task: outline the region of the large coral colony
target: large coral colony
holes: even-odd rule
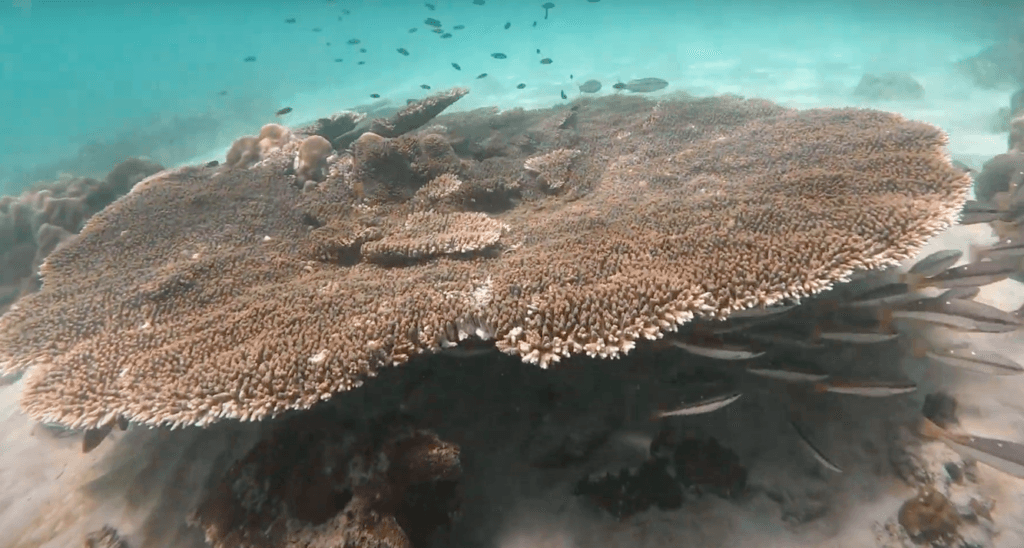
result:
[[[941,332],[1010,332],[1024,325],[1020,317],[973,301],[979,287],[1020,273],[1020,221],[1024,192],[1017,167],[992,174],[985,201],[967,202],[972,175],[949,162],[942,130],[889,113],[860,109],[790,110],[765,101],[732,97],[664,99],[612,96],[547,109],[440,113],[467,92],[453,88],[376,119],[348,111],[297,129],[271,124],[233,144],[224,163],[167,170],[132,164],[145,178],[115,202],[94,207],[88,192],[39,190],[1,204],[4,237],[23,244],[26,268],[38,266],[42,282],[18,285],[21,297],[0,320],[0,362],[7,376],[24,374],[21,405],[32,419],[87,431],[85,448],[94,448],[115,426],[204,427],[225,419],[276,420],[277,427],[219,480],[192,517],[214,546],[425,546],[435,530],[457,517],[462,447],[441,439],[418,418],[342,420],[330,399],[406,362],[442,367],[468,359],[501,360],[500,352],[566,375],[604,358],[641,354],[725,376],[724,389],[652,411],[654,418],[693,417],[734,404],[758,378],[780,397],[793,391],[883,398],[913,391],[916,385],[891,367],[862,368],[865,358],[900,349],[939,363],[997,375],[1024,372],[1012,359],[953,343]],[[655,505],[678,509],[686,492],[742,494],[747,476],[735,454],[711,439],[681,439],[668,427],[650,443],[650,459],[638,470],[584,476],[574,492],[621,519]],[[992,223],[1005,239],[961,266],[961,253],[944,250],[919,260],[904,275],[887,268],[914,257],[928,239],[961,219]],[[1024,463],[1019,446],[953,431],[953,422],[933,414],[921,431],[1011,474]],[[913,537],[949,539],[957,530],[923,527],[917,507],[946,509],[943,495],[928,490],[901,511],[901,522]],[[794,410],[791,424],[811,458],[838,474],[843,464],[813,445],[813,435]],[[540,466],[561,466],[600,445],[598,441],[533,459]],[[836,346],[857,354],[856,364],[837,358]]]

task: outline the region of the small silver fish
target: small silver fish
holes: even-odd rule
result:
[[[975,262],[986,258],[992,260],[1020,258],[1024,257],[1024,240],[1018,237],[1013,239],[1002,241],[996,244],[989,246],[971,248],[972,261]]]
[[[814,383],[822,381],[828,378],[828,374],[796,369],[775,367],[748,367],[746,371],[751,374],[765,378],[786,382],[797,383]]]
[[[783,346],[800,349],[811,350],[820,349],[826,346],[819,341],[816,341],[801,334],[794,333],[790,331],[782,329],[777,329],[773,330],[764,330],[760,331],[744,332],[743,336],[753,341],[774,346]]]
[[[652,420],[658,420],[666,417],[675,416],[687,416],[705,414],[721,409],[737,401],[742,395],[742,393],[730,393],[724,395],[708,398],[687,404],[674,410],[666,411],[657,411],[652,414]]]
[[[994,204],[987,202],[981,202],[972,200],[968,200],[963,209],[961,215],[960,224],[967,225],[992,222],[1004,218],[1004,212],[1000,211]]]
[[[907,273],[903,275],[905,281],[912,287],[921,288],[925,287],[946,288],[969,286],[981,286],[999,282],[1024,269],[1024,259],[1015,258],[971,263],[949,269],[939,274],[929,277],[922,277],[918,275]]]
[[[964,286],[962,287],[950,288],[935,298],[940,299],[950,300],[959,299],[972,299],[980,293],[980,287],[974,286]]]
[[[886,306],[894,306],[920,299],[921,295],[913,292],[909,285],[901,282],[896,282],[883,285],[855,295],[842,304],[848,308],[856,308]]]
[[[977,322],[980,330],[987,332],[1007,332],[1016,330],[1024,327],[1024,321],[1010,313],[989,305],[968,299],[937,299],[931,302],[921,303],[923,308],[931,311],[960,316]]]
[[[793,421],[789,421],[790,425],[801,441],[803,445],[814,458],[818,462],[824,467],[829,470],[838,473],[843,473],[842,469],[835,464],[813,445],[810,440]]]
[[[934,276],[941,273],[951,267],[958,262],[963,255],[963,252],[956,250],[941,250],[936,252],[932,253],[916,262],[909,270],[908,273],[928,277]]]
[[[765,352],[753,350],[745,347],[725,344],[713,346],[704,346],[671,339],[669,343],[675,346],[683,349],[692,354],[720,360],[745,360],[757,358],[765,354]]]
[[[918,430],[923,436],[941,441],[963,457],[983,463],[1003,472],[1019,478],[1024,478],[1024,444],[1010,441],[951,432],[940,427],[931,421],[923,418]]]
[[[922,323],[944,327],[969,332],[976,332],[980,331],[979,324],[974,320],[960,316],[946,313],[931,311],[917,311],[896,310],[888,312],[892,320],[903,320],[915,323]]]
[[[794,309],[798,305],[775,305],[767,307],[755,307],[731,312],[728,317],[730,319],[759,319],[763,318],[774,317]]]
[[[834,330],[816,332],[816,336],[823,340],[853,344],[876,344],[889,341],[898,337],[899,333],[889,333],[874,331]]]
[[[994,352],[973,350],[969,348],[953,348],[949,349],[930,349],[925,351],[925,356],[944,364],[990,375],[1018,375],[1024,373],[1024,367],[1012,360],[1000,354]]]
[[[874,381],[870,380],[860,381],[854,381],[831,379],[820,383],[815,386],[815,391],[821,393],[829,392],[839,394],[867,397],[888,397],[913,392],[916,388],[916,384],[910,382],[896,381]]]

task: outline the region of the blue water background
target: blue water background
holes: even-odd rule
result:
[[[546,21],[540,1],[487,0],[483,7],[466,0],[433,0],[435,11],[418,1],[136,2],[5,0],[0,9],[0,104],[3,110],[0,138],[0,193],[15,193],[31,179],[54,179],[59,172],[100,176],[125,155],[147,155],[167,165],[219,156],[234,137],[255,131],[285,105],[296,109],[285,121],[291,124],[370,102],[373,92],[395,105],[432,93],[419,87],[427,83],[434,91],[458,85],[472,89],[456,108],[546,106],[579,96],[576,85],[592,77],[601,80],[608,94],[614,82],[655,75],[672,83],[663,93],[682,90],[701,95],[729,93],[763,97],[798,107],[861,104],[850,94],[863,72],[908,71],[926,86],[927,97],[916,104],[871,105],[939,123],[954,133],[954,149],[982,156],[1002,152],[994,149],[1006,136],[986,135],[989,114],[1007,102],[1012,89],[980,91],[955,74],[953,63],[982,49],[1021,25],[1020,3],[968,2],[745,2],[621,0],[557,0]],[[443,40],[423,24],[426,17],[437,18],[454,37]],[[506,53],[507,60],[493,59],[494,52]]]

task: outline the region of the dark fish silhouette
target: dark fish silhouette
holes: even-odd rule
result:
[[[255,62],[256,60],[256,56],[248,56],[244,58],[244,62]]]
[[[465,25],[455,25],[453,28],[453,30],[461,30],[465,29]]]
[[[541,6],[545,9],[545,17],[543,18],[547,19],[548,17],[548,11],[556,6],[553,3],[549,2],[546,3]]]
[[[456,69],[457,70],[461,70],[461,66],[457,63],[453,63],[455,62],[451,63],[452,67]]]
[[[83,440],[82,451],[84,453],[88,453],[97,447],[109,434],[114,426],[114,422],[111,422],[99,428],[86,430]]]
[[[219,96],[225,96],[229,93],[225,90],[223,90],[218,93]]]
[[[523,89],[527,86],[526,85],[525,83],[521,83],[517,85],[517,89]]]
[[[404,56],[408,56],[409,54],[408,50],[407,50],[404,48],[399,48],[396,51]]]
[[[292,107],[285,107],[276,112],[276,116],[281,116],[289,113],[293,111]]]
[[[563,89],[561,92],[561,97],[563,100],[567,99],[567,96]]]
[[[440,34],[444,32],[445,31],[441,28],[433,28],[431,31],[437,34]]]
[[[204,165],[208,168],[216,167],[220,164],[218,160],[213,160]]]
[[[480,79],[487,77],[488,74],[486,73],[482,73],[475,78]]]
[[[537,21],[534,21],[532,26],[535,27],[537,26]]]
[[[538,47],[536,50],[537,55],[538,54],[542,53],[541,52],[541,51]]]
[[[380,98],[380,95],[376,93],[373,93],[369,95],[372,98],[376,98],[374,99]]]
[[[453,35],[449,33],[445,33],[440,36],[443,39],[451,38],[452,36]]]
[[[421,88],[426,90],[430,90],[431,88],[429,85],[423,84],[419,86],[421,87]]]
[[[505,26],[504,24],[504,29],[507,30],[511,27],[511,23],[510,22],[506,22]]]
[[[435,10],[435,6],[434,5],[429,3],[425,3],[425,8],[426,6],[429,10],[433,11]]]
[[[424,20],[424,23],[429,26],[440,28],[442,25],[440,21],[436,19],[432,18],[428,18]]]
[[[584,93],[595,93],[599,91],[602,86],[600,82],[592,79],[585,82],[579,86],[580,91]]]
[[[296,19],[294,18],[289,18],[285,20],[285,22],[291,24],[296,23]]]
[[[348,44],[354,45],[360,43],[360,40],[355,38],[348,40]]]
[[[473,4],[477,5],[481,5],[481,6],[485,4],[485,0],[473,0]]]
[[[364,48],[360,48],[360,53],[365,53],[368,51]]]
[[[365,63],[365,61],[358,61],[357,65],[364,65]]]
[[[326,42],[326,46],[330,46],[331,44],[331,42]]]
[[[336,58],[335,57],[334,62],[338,63],[343,62],[343,59],[341,58]]]
[[[418,28],[414,27],[412,28],[410,28],[408,32],[410,33],[414,33],[418,31]]]
[[[314,32],[320,32],[323,30],[319,27],[315,27],[312,29],[310,29]]]
[[[342,14],[345,15],[349,15],[351,13],[350,10],[346,9],[342,9]]]
[[[545,58],[541,60],[540,63],[546,65],[552,64],[553,60],[549,58]]]
[[[491,56],[496,59],[506,59],[507,57],[505,54],[501,53],[492,53]]]

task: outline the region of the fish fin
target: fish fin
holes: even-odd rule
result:
[[[918,433],[924,438],[942,440],[946,439],[951,435],[945,430],[926,417],[922,417],[918,425]]]

